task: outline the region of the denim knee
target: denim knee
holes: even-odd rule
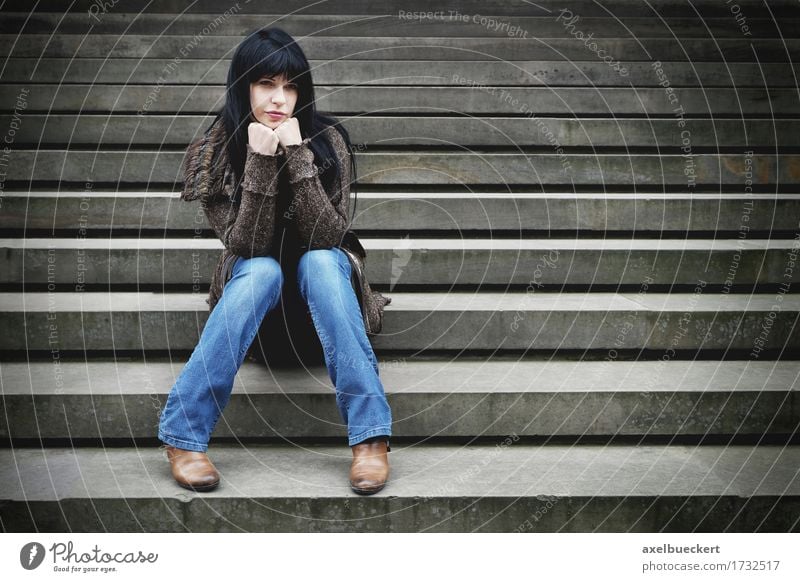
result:
[[[252,279],[253,283],[252,288],[254,292],[271,293],[275,287],[282,288],[284,283],[284,276],[279,262],[274,258],[270,256],[258,256],[250,258],[238,257],[233,267],[231,279],[227,282],[226,286],[235,278],[245,278]]]
[[[281,284],[283,281],[283,273],[280,264],[274,257],[268,256],[255,256],[250,258],[240,257],[237,258],[232,270],[232,276],[242,275],[246,275],[254,277],[261,281],[267,282],[277,278]]]
[[[350,266],[345,254],[336,247],[329,249],[316,249],[305,252],[299,259],[298,268],[298,282],[302,296],[307,300],[311,287],[310,282],[312,278],[318,281],[324,281],[333,282],[343,275],[348,281],[350,277]]]

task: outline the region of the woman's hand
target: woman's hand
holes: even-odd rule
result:
[[[248,142],[252,149],[256,152],[263,155],[275,155],[279,141],[278,136],[275,131],[259,122],[251,122],[248,127]]]
[[[284,146],[295,145],[300,144],[302,141],[298,120],[294,117],[290,117],[275,128],[274,132],[278,137],[280,144]]]

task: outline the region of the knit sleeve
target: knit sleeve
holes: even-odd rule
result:
[[[343,139],[337,130],[331,126],[328,131],[342,170],[338,186],[338,191],[331,201],[318,175],[313,152],[308,145],[309,137],[299,144],[283,146],[289,180],[293,193],[293,199],[290,207],[296,214],[295,220],[301,240],[310,249],[330,248],[339,245],[350,227],[349,212],[351,175],[350,166],[350,154]]]
[[[275,213],[278,184],[278,161],[276,155],[265,155],[255,152],[248,143],[242,186],[241,200],[238,205],[230,201],[227,196],[212,196],[203,207],[207,220],[226,248],[236,255],[247,258],[268,255],[271,247],[275,224]]]

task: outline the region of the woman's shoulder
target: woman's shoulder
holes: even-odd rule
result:
[[[346,141],[338,127],[334,125],[329,125],[324,131],[329,141],[341,159],[345,159],[351,153]]]
[[[186,149],[182,163],[183,187],[180,197],[185,201],[207,198],[218,185],[219,178],[216,174],[220,171],[219,163],[220,157],[225,158],[224,145],[224,128],[218,119],[198,137],[190,142]]]

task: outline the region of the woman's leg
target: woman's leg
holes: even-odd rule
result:
[[[301,295],[308,305],[323,349],[326,365],[336,390],[336,399],[342,419],[347,423],[349,446],[354,445],[374,436],[391,435],[391,413],[379,375],[378,362],[367,336],[357,298],[350,282],[351,268],[347,255],[336,247],[329,249],[314,249],[303,254],[298,264],[297,279]]]
[[[248,259],[240,257],[235,261],[231,278],[226,284],[219,300],[209,316],[197,345],[171,391],[161,416],[158,437],[164,443],[185,450],[205,452],[212,432],[230,396],[236,374],[265,314],[279,303],[284,278],[280,265],[273,257],[255,257]]]

